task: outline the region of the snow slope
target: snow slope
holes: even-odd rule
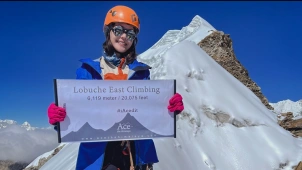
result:
[[[252,92],[225,70],[200,48],[196,44],[213,30],[215,30],[211,25],[199,16],[195,16],[189,26],[185,27],[181,30],[168,31],[158,42],[145,52],[140,55],[138,59],[148,64],[152,67],[151,74],[151,79],[176,79],[177,85],[177,92],[183,96],[185,110],[177,118],[177,138],[154,139],[158,155],[160,162],[154,165],[154,170],[194,170],[198,169],[223,170],[275,170],[280,168],[284,163],[284,169],[292,169],[291,167],[298,164],[302,159],[302,140],[294,137],[287,131],[280,127],[277,123],[277,118],[275,114],[268,110]],[[70,170],[75,169],[75,165],[79,143],[67,144],[56,156],[55,156],[44,165],[40,170],[46,170],[59,169]]]

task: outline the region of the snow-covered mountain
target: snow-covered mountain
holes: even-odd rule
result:
[[[155,144],[160,162],[154,165],[154,169],[159,170],[194,170],[198,169],[223,170],[264,170],[291,169],[302,160],[302,139],[293,137],[290,133],[278,125],[277,115],[265,107],[261,102],[258,97],[245,86],[224,69],[204,51],[196,44],[210,34],[214,27],[199,16],[195,16],[190,24],[180,30],[170,30],[156,43],[148,50],[138,56],[138,60],[142,61],[151,66],[151,79],[176,79],[177,86],[177,90],[183,97],[185,109],[181,114],[177,116],[177,138],[154,139]],[[74,170],[76,161],[79,143],[66,143],[66,145],[53,157],[42,166],[39,170]],[[36,166],[39,159],[48,157],[52,152],[40,156],[27,167]]]
[[[38,156],[45,152],[50,150],[58,145],[56,140],[57,134],[53,129],[32,127],[27,121],[22,124],[18,124],[15,120],[0,120],[0,169],[3,169],[3,166],[9,165],[12,166],[18,164],[30,163],[32,161]]]
[[[20,126],[26,129],[27,130],[34,130],[37,128],[35,127],[31,127],[31,126],[27,121],[25,122]]]
[[[281,113],[292,112],[294,117],[301,117],[302,115],[302,100],[297,101],[295,102],[288,99],[286,100],[280,101],[276,103],[270,103],[271,106],[274,107],[274,111],[277,113]]]
[[[5,128],[12,125],[16,125],[18,124],[17,121],[7,119],[5,120],[1,120],[0,118],[0,129]],[[25,122],[21,125],[19,126],[21,127],[27,130],[27,131],[32,130],[38,129],[36,128],[38,127],[33,127],[28,123],[30,122],[25,121],[27,122]]]
[[[8,126],[12,125],[17,124],[17,122],[13,120],[1,120],[0,118],[0,129],[5,128]]]

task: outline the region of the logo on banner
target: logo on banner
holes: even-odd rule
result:
[[[131,125],[128,121],[127,123],[119,123],[117,130],[117,132],[131,132]]]

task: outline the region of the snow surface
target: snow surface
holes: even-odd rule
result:
[[[154,170],[194,170],[198,169],[223,170],[273,170],[280,169],[280,164],[285,164],[284,169],[292,169],[291,167],[298,164],[302,159],[302,142],[301,138],[295,138],[287,131],[280,127],[277,123],[277,115],[267,109],[255,95],[246,87],[225,70],[200,48],[196,44],[207,35],[210,34],[210,30],[215,30],[212,26],[199,16],[195,16],[189,26],[183,28],[181,31],[177,30],[168,31],[158,42],[145,52],[140,55],[138,59],[153,67],[151,71],[151,79],[176,79],[177,85],[177,92],[181,94],[183,98],[185,109],[181,114],[177,116],[177,138],[170,138],[154,139],[155,144],[160,162],[154,165]],[[78,147],[79,143],[68,143],[60,152],[46,163],[40,170],[47,170],[58,169],[71,170],[75,169]],[[222,113],[231,117],[224,123],[220,122],[218,117]],[[28,166],[34,165],[34,162]]]
[[[33,161],[31,162],[30,166],[38,166],[39,160],[43,158],[47,158],[53,153],[56,148],[43,154],[39,156]],[[57,148],[66,145],[62,143],[63,144],[60,144]],[[29,167],[28,165],[27,167]]]

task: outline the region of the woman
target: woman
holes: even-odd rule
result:
[[[135,48],[137,43],[137,36],[140,30],[140,26],[139,19],[135,11],[128,7],[124,6],[116,6],[109,10],[106,16],[103,29],[106,39],[103,45],[104,55],[97,61],[89,59],[81,59],[82,66],[76,70],[77,79],[88,79],[111,80],[150,80],[150,75],[149,66],[136,60],[136,56],[137,56]],[[135,170],[144,169],[152,169],[152,164],[158,162],[158,160],[153,140],[150,139],[146,140],[139,140],[124,142],[120,141],[102,142],[85,142],[80,144],[76,166],[76,170],[94,170],[98,169],[127,170],[131,169]],[[66,115],[64,108],[59,107],[52,103],[48,109],[49,122],[54,125],[58,122],[63,121]],[[170,99],[168,108],[170,112],[180,113],[184,109],[181,95],[176,94]],[[130,158],[133,158],[133,163],[135,167],[132,167],[130,163]]]

